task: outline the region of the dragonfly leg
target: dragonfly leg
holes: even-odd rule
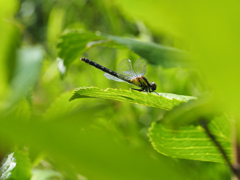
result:
[[[141,86],[141,89],[138,91],[144,91],[148,92],[149,91],[148,87],[144,85],[140,80],[139,82]]]
[[[153,92],[154,93],[158,95],[159,95],[157,92],[153,91],[149,88],[148,89],[149,93]]]

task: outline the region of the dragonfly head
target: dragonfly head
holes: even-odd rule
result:
[[[152,82],[150,83],[152,91],[155,91],[157,87],[156,83],[154,82]]]

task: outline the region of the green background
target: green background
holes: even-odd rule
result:
[[[238,137],[240,111],[238,111],[240,86],[239,56],[239,3],[233,0],[223,1],[187,1],[154,1],[98,0],[61,1],[1,0],[0,5],[0,138],[1,179],[30,179],[34,180],[57,179],[140,179],[231,179],[231,173],[220,153],[198,124],[200,118],[206,119],[210,129],[224,148],[232,163],[234,163],[233,148],[234,136]],[[112,70],[116,70],[121,59],[130,58],[134,63],[140,56],[149,62],[145,76],[150,82],[154,81],[158,85],[156,90],[161,96],[130,91],[131,85],[112,81],[105,78],[102,72],[80,61],[80,57],[86,57]],[[11,170],[11,164],[17,165]],[[13,151],[14,158],[10,158]]]

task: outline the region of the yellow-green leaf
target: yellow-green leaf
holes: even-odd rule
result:
[[[200,126],[182,126],[175,129],[164,126],[163,124],[153,123],[149,130],[149,134],[150,140],[153,146],[159,153],[176,158],[190,159],[192,160],[207,161],[223,163],[225,162],[221,154],[216,146],[206,134],[204,129]],[[232,159],[232,154],[231,147],[232,147],[230,135],[231,133],[231,123],[225,116],[220,118],[216,118],[209,123],[208,126],[211,131],[217,139],[227,154],[230,159]]]
[[[99,98],[115,100],[125,102],[143,105],[162,109],[166,110],[170,110],[181,103],[196,99],[195,97],[179,95],[167,93],[162,93],[156,92],[159,94],[152,93],[140,92],[132,90],[126,90],[107,88],[109,89],[104,90],[94,87],[89,87],[85,88],[79,88],[75,90],[74,95],[69,99],[72,100],[79,98],[84,98],[88,97]]]

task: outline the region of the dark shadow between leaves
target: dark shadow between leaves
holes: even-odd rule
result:
[[[134,101],[134,99],[132,98],[120,95],[119,96],[129,100]]]
[[[78,98],[94,98],[94,97],[82,95],[80,95],[76,93],[68,100],[71,101]]]

